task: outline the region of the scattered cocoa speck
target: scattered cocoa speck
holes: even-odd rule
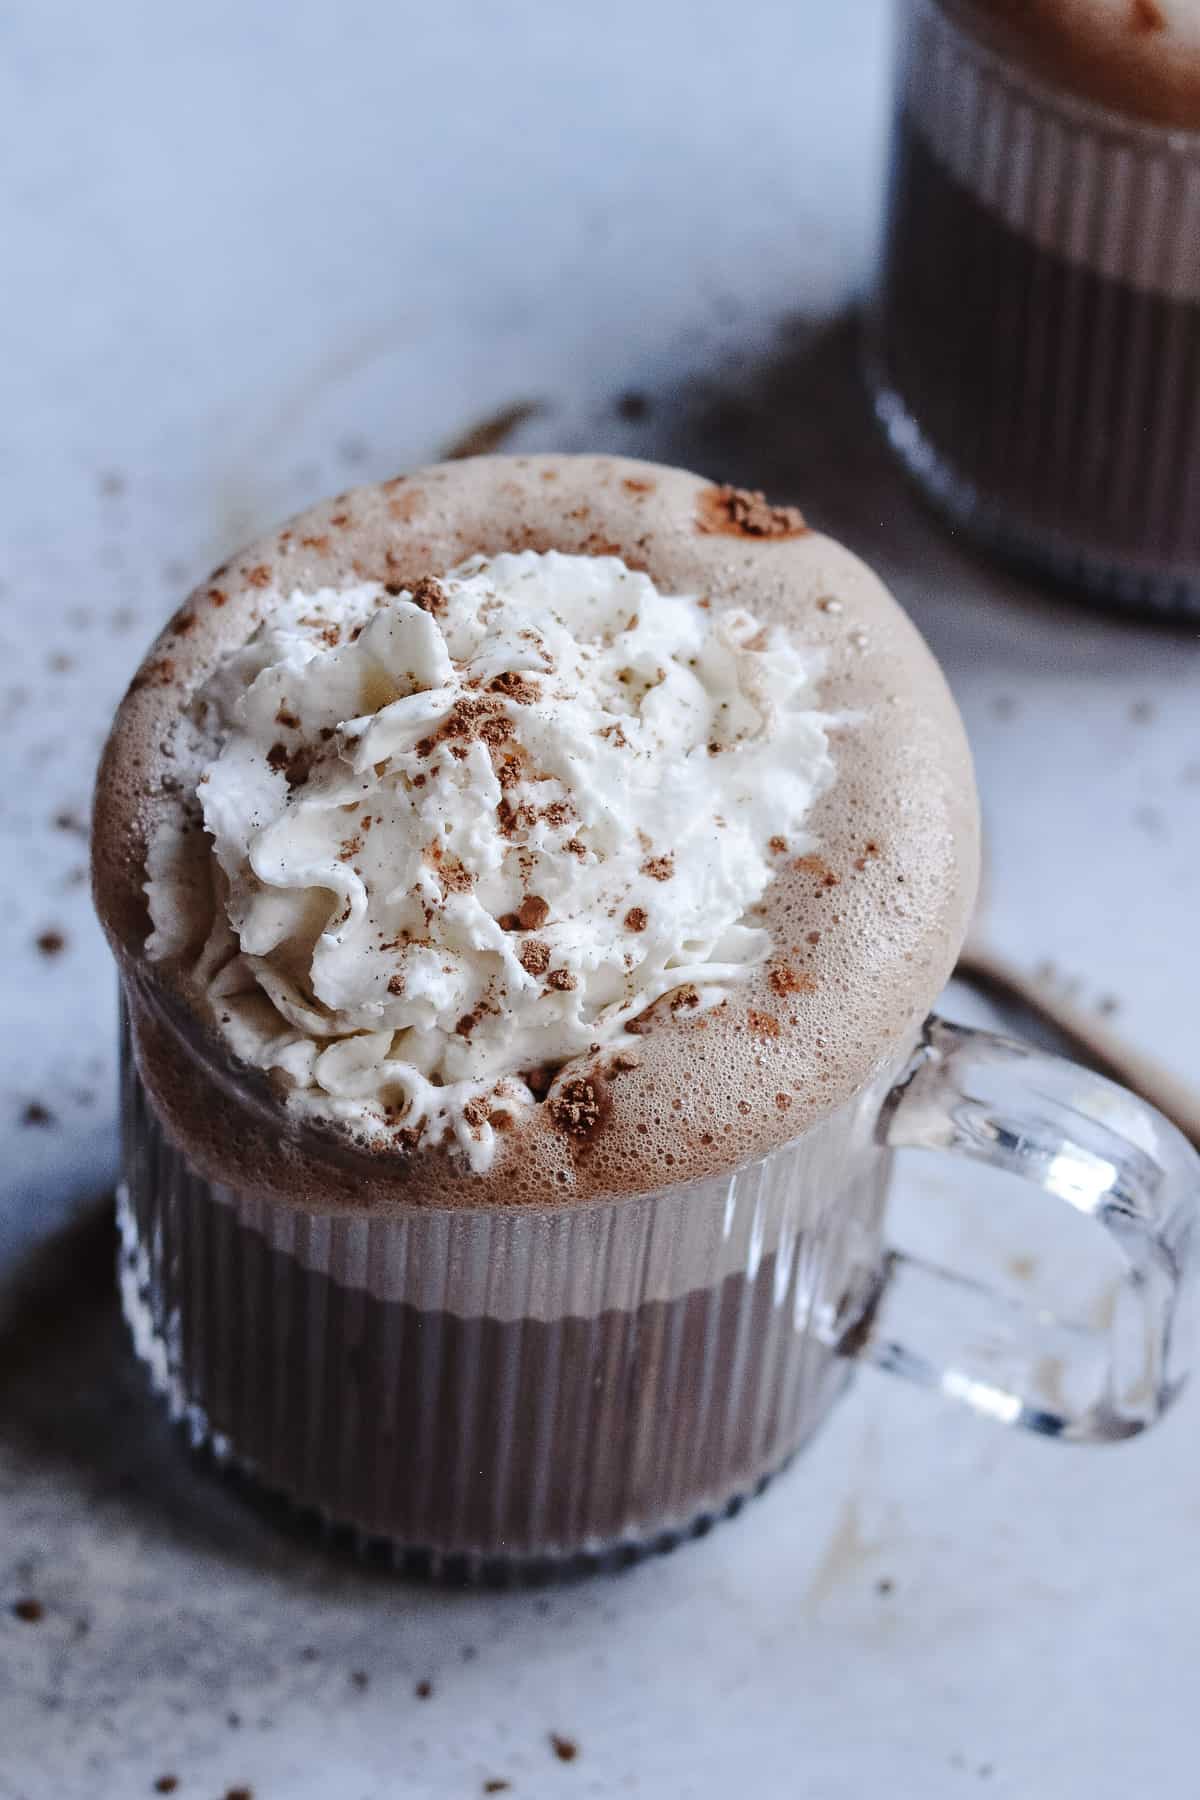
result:
[[[579,1746],[575,1741],[552,1731],[549,1735],[549,1740],[554,1754],[560,1761],[569,1762],[576,1760],[579,1754]]]
[[[536,930],[541,928],[549,917],[550,909],[548,902],[538,894],[525,895],[516,914],[519,927],[524,930]]]
[[[431,1698],[433,1693],[433,1685],[431,1679],[423,1678],[416,1683],[414,1690],[415,1697],[423,1700]]]
[[[510,1782],[503,1778],[487,1778],[482,1785],[482,1792],[487,1795],[510,1791],[511,1786]]]
[[[414,604],[431,615],[437,616],[445,612],[446,602],[445,592],[439,581],[432,576],[426,576],[419,579],[414,585],[411,591],[411,597]]]
[[[747,1016],[751,1032],[761,1040],[766,1041],[780,1038],[782,1030],[779,1020],[772,1015],[749,1008]]]
[[[16,1601],[12,1607],[13,1615],[22,1622],[29,1624],[35,1624],[41,1622],[44,1617],[44,1607],[39,1601],[31,1597],[24,1597]]]
[[[351,1684],[360,1691],[365,1691],[369,1685],[369,1676],[367,1672],[363,1670],[356,1670],[351,1672],[350,1677]]]
[[[321,534],[320,535],[302,536],[300,542],[302,547],[313,550],[318,554],[324,554],[329,550],[330,542],[327,535]]]
[[[697,512],[697,527],[701,532],[767,539],[790,538],[807,534],[810,529],[799,510],[791,506],[776,506],[769,503],[761,492],[731,487],[706,489],[700,496]]]
[[[403,995],[406,989],[406,983],[403,975],[398,973],[389,978],[387,985],[388,992],[395,996]]]
[[[674,855],[670,853],[651,858],[641,864],[641,873],[659,882],[664,882],[673,878],[675,872]]]
[[[289,729],[298,729],[300,724],[299,718],[293,713],[287,709],[286,705],[281,705],[275,716],[275,722],[280,724]]]
[[[600,1076],[573,1077],[565,1083],[548,1103],[551,1118],[557,1127],[572,1137],[585,1139],[593,1135],[603,1124],[611,1109],[611,1098],[606,1084]]]
[[[36,939],[36,947],[43,956],[50,958],[58,956],[65,949],[67,940],[64,933],[56,928],[47,928],[40,933]]]
[[[487,1100],[480,1096],[476,1096],[466,1103],[463,1108],[463,1115],[468,1125],[477,1130],[488,1121],[490,1111]]]
[[[162,1774],[153,1783],[155,1792],[161,1794],[167,1794],[175,1792],[179,1785],[179,1778],[173,1774]]]
[[[655,491],[656,485],[655,481],[647,479],[625,478],[621,484],[627,491],[636,496],[641,496]]]
[[[539,976],[545,973],[549,967],[550,955],[550,948],[543,940],[531,939],[523,944],[519,953],[519,959],[522,965],[529,974]]]
[[[223,607],[227,604],[228,596],[226,592],[218,588],[214,587],[208,590],[208,598],[213,606],[219,608]]]
[[[577,985],[576,977],[567,969],[558,969],[551,972],[547,978],[548,986],[557,991],[565,992],[574,990]]]
[[[778,1110],[783,1111],[789,1110],[792,1104],[791,1097],[784,1093],[777,1093],[775,1096],[775,1104]]]
[[[675,990],[670,994],[668,1002],[670,1011],[675,1014],[683,1010],[690,1010],[700,1005],[700,995],[698,989],[692,985],[687,985]]]
[[[564,848],[570,853],[581,859],[587,856],[587,847],[579,837],[573,837],[565,842]]]
[[[878,1578],[875,1585],[876,1591],[880,1596],[887,1596],[893,1593],[894,1589],[894,1581],[888,1576]]]
[[[648,924],[648,916],[644,908],[638,907],[632,907],[625,913],[623,923],[626,929],[632,932],[639,933],[645,930]]]
[[[75,812],[69,809],[64,809],[54,814],[52,823],[55,829],[76,835],[86,839],[90,833],[87,823]]]
[[[768,976],[768,981],[772,991],[781,996],[788,994],[813,991],[817,985],[814,977],[806,971],[798,971],[788,964],[782,963],[772,966]]]
[[[540,402],[529,400],[515,402],[476,422],[465,430],[441,451],[442,460],[449,461],[490,454],[500,448],[521,425],[539,414],[543,409]]]
[[[350,522],[350,515],[344,511],[340,511],[331,515],[329,521],[332,526],[339,529],[346,527]]]
[[[614,406],[618,416],[628,422],[638,422],[648,418],[651,409],[649,399],[643,392],[636,390],[627,390],[618,396]]]
[[[778,834],[769,838],[768,848],[775,854],[781,855],[786,854],[789,846],[786,839]]]
[[[224,1800],[254,1800],[253,1791],[248,1785],[240,1785],[227,1789]]]
[[[265,564],[260,564],[246,571],[245,580],[251,586],[258,589],[269,587],[272,577],[270,567]]]
[[[620,722],[618,721],[600,729],[598,735],[603,739],[609,741],[617,748],[628,748],[628,740]]]
[[[55,1124],[55,1118],[53,1114],[42,1102],[34,1100],[28,1103],[22,1112],[22,1124],[27,1127],[49,1128]]]

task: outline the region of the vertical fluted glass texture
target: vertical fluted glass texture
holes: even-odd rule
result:
[[[733,1508],[784,1463],[817,1427],[849,1376],[835,1343],[870,1299],[877,1280],[888,1157],[875,1126],[890,1074],[791,1146],[727,1176],[612,1203],[481,1210],[439,1208],[323,1215],[243,1195],[203,1179],[168,1138],[139,1077],[126,1033],[123,1052],[124,1178],[120,1199],[123,1297],[138,1349],[187,1432],[271,1491],[390,1554],[470,1576],[532,1564],[613,1557],[676,1538]]]
[[[1200,136],[1120,117],[1047,86],[974,32],[972,7],[949,0],[906,0],[902,8],[887,229],[868,354],[878,414],[895,448],[932,499],[959,523],[999,549],[1117,602],[1177,612],[1200,610]]]

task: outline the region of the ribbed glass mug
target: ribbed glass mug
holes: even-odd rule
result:
[[[1120,1439],[1152,1423],[1183,1380],[1182,1303],[1189,1290],[1200,1159],[1164,1118],[1111,1082],[1008,1040],[930,1019],[917,1040],[894,1045],[872,1083],[785,1148],[714,1178],[602,1203],[317,1213],[206,1181],[174,1144],[138,1069],[147,1034],[173,1033],[175,1054],[194,1059],[195,1087],[218,1083],[222,1108],[272,1104],[199,1047],[194,1028],[168,1017],[148,983],[125,971],[121,1290],[137,1348],[189,1436],[275,1493],[403,1566],[484,1581],[568,1567],[613,1565],[677,1541],[738,1508],[808,1441],[863,1360],[927,1383],[1002,1421],[1077,1440]],[[892,1152],[906,1145],[1004,1168],[1093,1220],[1118,1251],[1123,1272],[1102,1328],[1023,1309],[954,1274],[888,1250],[884,1218]],[[282,1146],[296,1129],[279,1107],[270,1122]]]
[[[905,0],[898,12],[898,55],[889,197],[879,284],[868,329],[868,369],[879,419],[903,462],[938,509],[994,550],[1087,589],[1099,599],[1177,615],[1200,611],[1200,134],[1129,117],[1064,90],[1033,70],[997,32],[996,19],[1020,11],[963,0]]]

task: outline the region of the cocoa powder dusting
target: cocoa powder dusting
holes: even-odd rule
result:
[[[806,971],[798,971],[786,963],[773,966],[768,975],[769,985],[778,996],[785,996],[789,994],[814,991],[816,984],[814,977]]]
[[[555,1125],[571,1137],[584,1140],[593,1136],[602,1125],[611,1109],[611,1100],[606,1083],[597,1075],[576,1077],[566,1082],[548,1103],[550,1115]]]
[[[548,968],[550,959],[550,949],[546,943],[537,939],[530,939],[522,947],[519,954],[519,960],[527,972],[536,976],[544,974]]]
[[[489,692],[501,694],[519,704],[533,704],[540,696],[540,690],[536,681],[526,674],[516,671],[505,671],[495,677],[489,684]]]
[[[628,931],[639,933],[644,931],[648,924],[648,915],[642,907],[633,907],[626,912],[623,923]]]
[[[648,859],[641,866],[640,872],[657,881],[664,882],[673,878],[675,872],[674,857],[670,853]]]
[[[431,615],[437,616],[444,612],[446,604],[445,592],[434,576],[426,576],[419,579],[414,585],[411,591],[411,597],[414,604]]]
[[[697,529],[704,533],[771,539],[791,538],[807,534],[810,529],[796,507],[771,505],[761,492],[731,487],[719,487],[706,490],[700,497],[697,514]]]
[[[782,1028],[778,1019],[769,1014],[750,1009],[747,1016],[751,1032],[757,1037],[764,1041],[777,1039],[781,1036]]]

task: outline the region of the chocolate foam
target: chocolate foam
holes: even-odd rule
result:
[[[966,738],[939,669],[910,622],[870,571],[841,545],[789,522],[787,531],[712,532],[714,486],[686,472],[611,457],[489,457],[430,468],[324,502],[235,557],[196,590],[149,651],[119,711],[98,774],[92,866],[97,908],[127,981],[140,1068],[170,1131],[203,1173],[229,1185],[322,1210],[349,1205],[514,1205],[639,1193],[717,1173],[787,1142],[863,1086],[915,1028],[954,965],[974,896],[978,854],[976,802]],[[474,554],[526,548],[620,556],[667,592],[704,594],[717,606],[742,606],[828,654],[822,704],[860,716],[835,738],[838,779],[810,816],[821,854],[796,858],[783,845],[758,918],[774,938],[775,954],[718,1009],[695,1017],[685,990],[660,1002],[642,1025],[638,1051],[578,1058],[551,1077],[546,1100],[505,1136],[491,1170],[472,1176],[450,1152],[428,1146],[369,1154],[295,1125],[264,1083],[251,1106],[228,1085],[226,1052],[203,1028],[184,974],[147,962],[146,854],[157,825],[179,815],[189,753],[185,707],[217,662],[259,625],[271,594],[373,580],[411,585]],[[197,1071],[197,1045],[214,1076]]]
[[[1200,4],[1195,0],[951,0],[950,11],[991,38],[1002,51],[1021,60],[1041,79],[1093,103],[1157,125],[1200,131]]]

